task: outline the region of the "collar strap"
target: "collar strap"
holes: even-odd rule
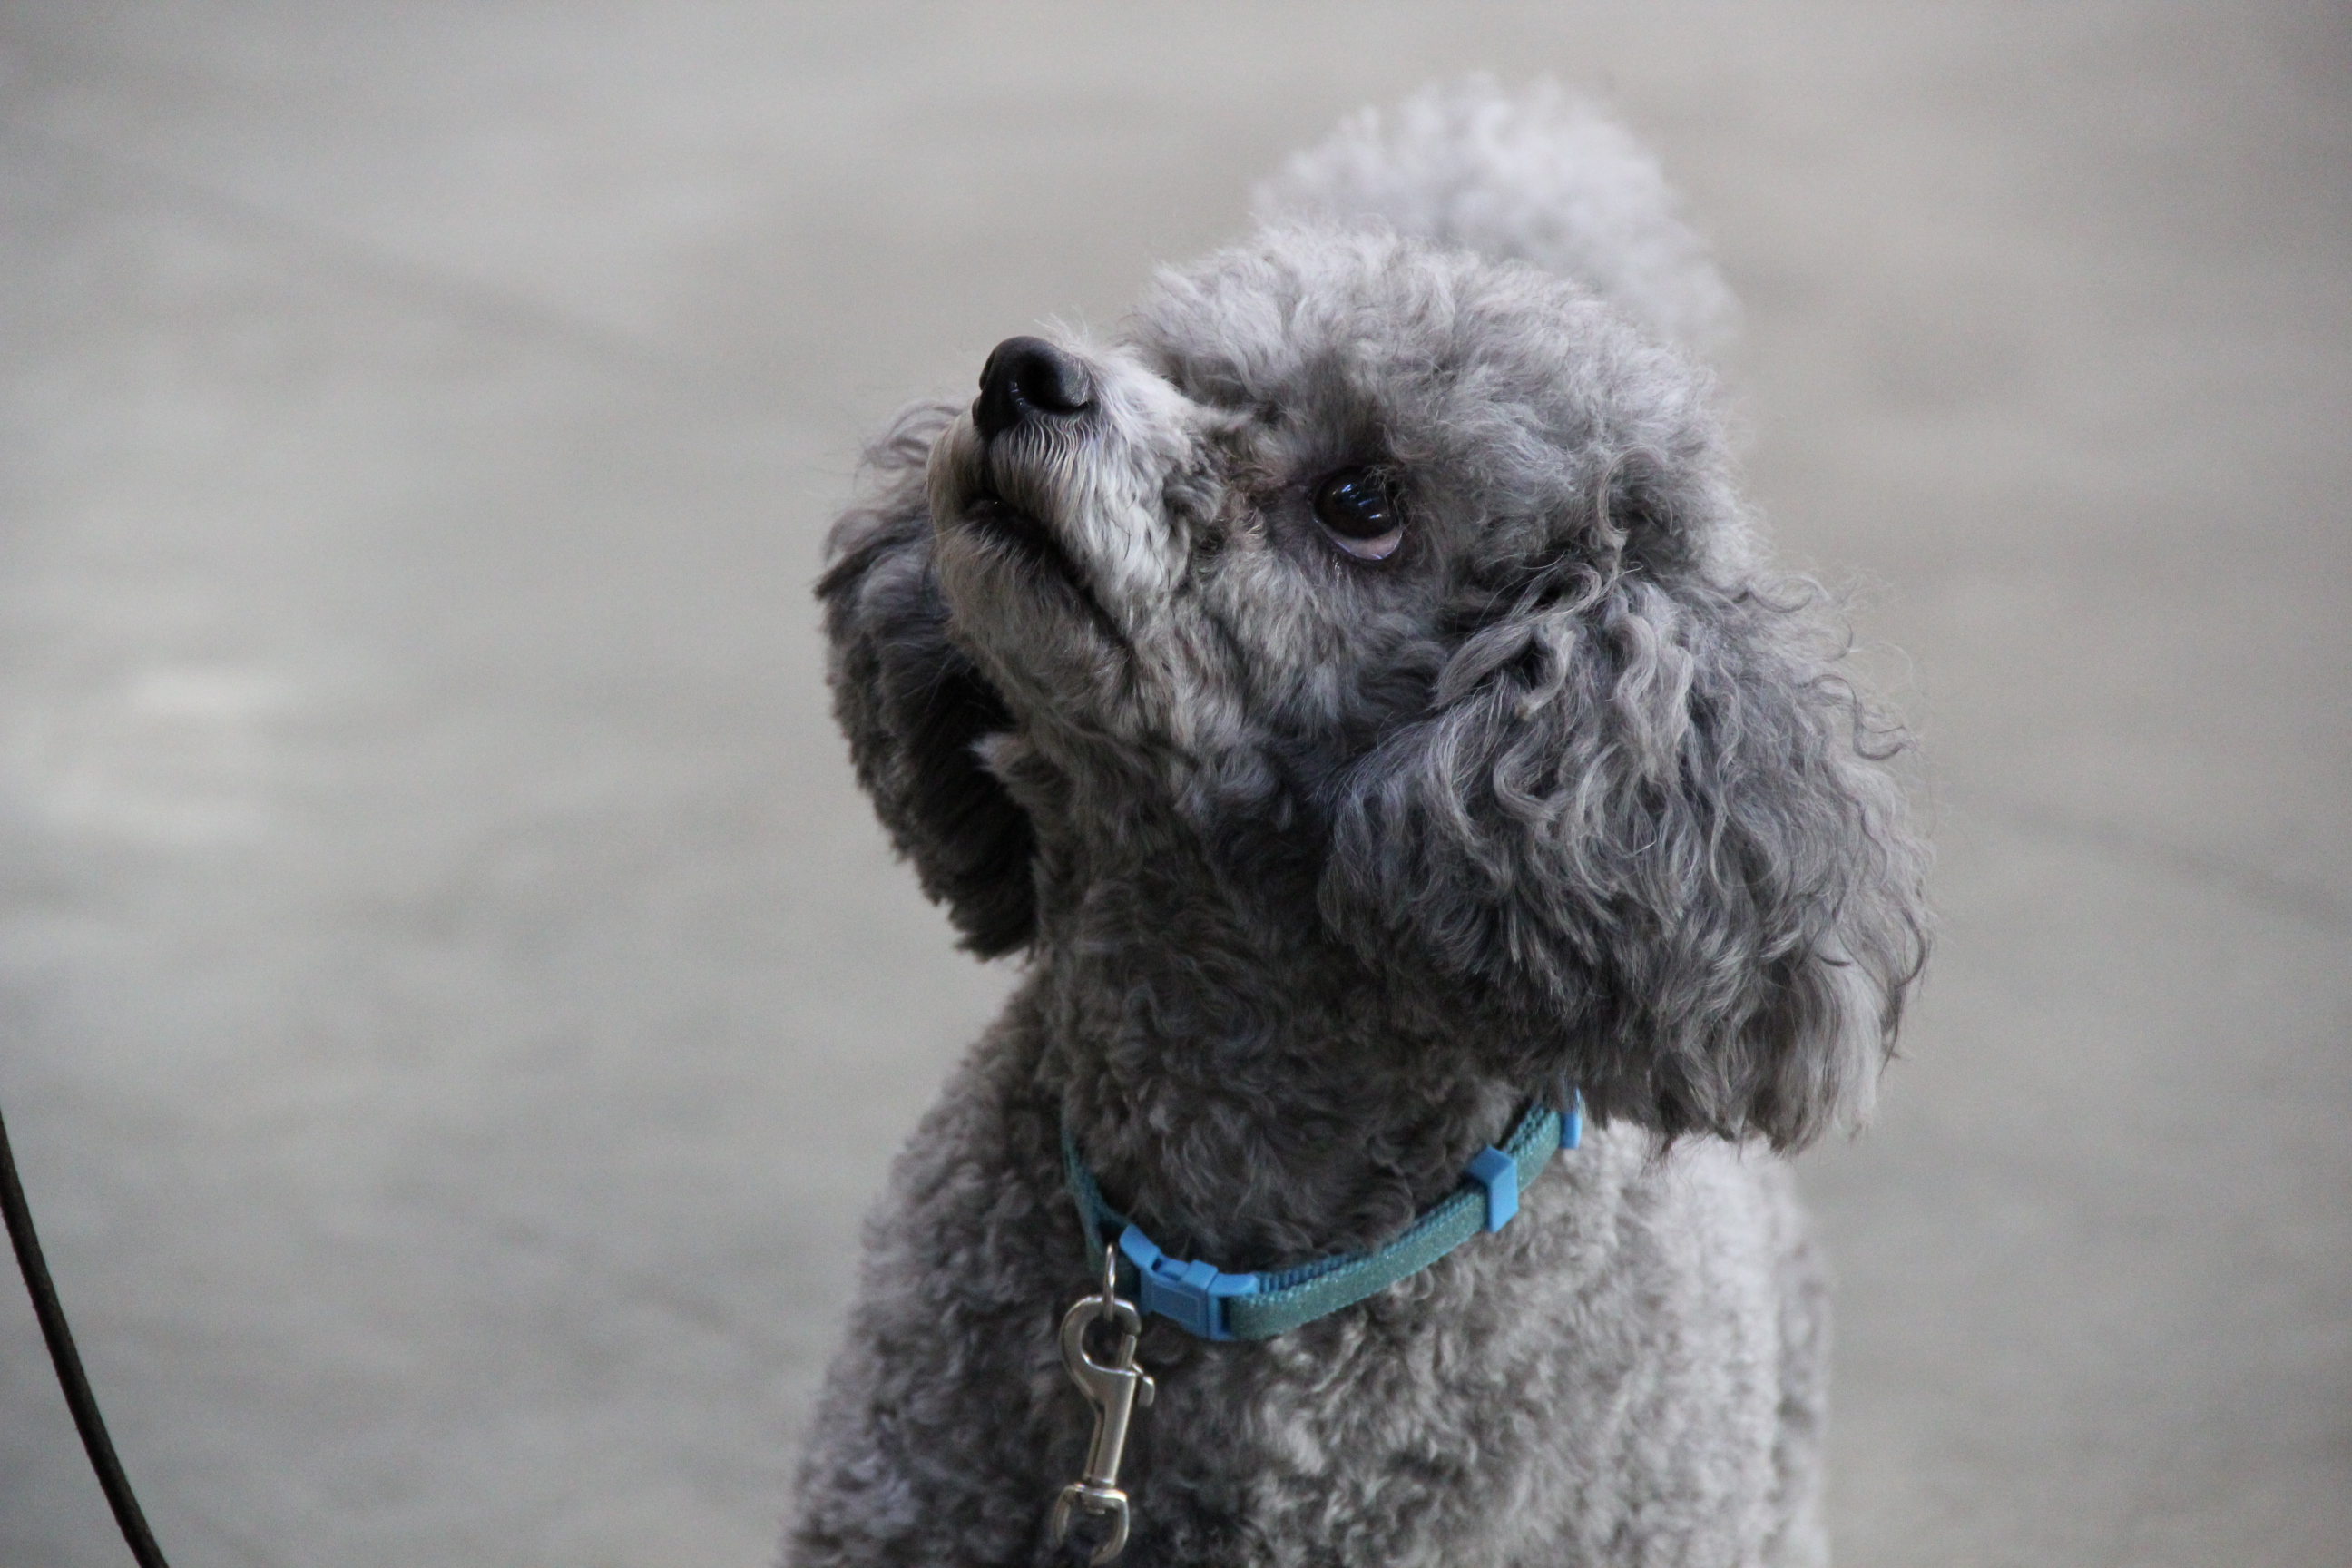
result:
[[[1143,1310],[1167,1317],[1198,1337],[1217,1341],[1265,1339],[1349,1306],[1428,1267],[1476,1234],[1501,1229],[1517,1211],[1519,1192],[1538,1175],[1557,1150],[1579,1146],[1582,1124],[1581,1093],[1570,1088],[1563,1110],[1538,1103],[1529,1109],[1502,1148],[1488,1146],[1470,1162],[1461,1185],[1380,1247],[1321,1258],[1276,1272],[1224,1273],[1208,1263],[1171,1258],[1105,1199],[1065,1127],[1062,1140],[1066,1175],[1088,1237],[1097,1246],[1113,1243],[1138,1272],[1138,1303]]]

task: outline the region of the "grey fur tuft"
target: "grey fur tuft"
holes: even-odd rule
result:
[[[1628,1114],[1664,1133],[1761,1134],[1786,1150],[1863,1118],[1927,947],[1918,890],[1924,865],[1882,761],[1903,741],[1847,684],[1804,585],[1763,580],[1666,588],[1646,574],[1594,574],[1542,595],[1465,640],[1440,678],[1433,711],[1397,730],[1358,766],[1339,808],[1322,907],[1369,947],[1409,932],[1450,969],[1512,998],[1544,1033],[1585,1039],[1574,1069],[1601,1113]]]
[[[1502,259],[1521,259],[1576,279],[1653,332],[1697,351],[1720,348],[1736,331],[1737,305],[1653,155],[1594,104],[1545,79],[1517,94],[1506,93],[1489,76],[1476,75],[1426,89],[1387,111],[1367,107],[1316,147],[1296,154],[1255,190],[1253,209],[1262,221],[1381,222],[1402,234]]]

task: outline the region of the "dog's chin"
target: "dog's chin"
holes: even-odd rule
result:
[[[1127,641],[1093,592],[1083,568],[1041,520],[991,493],[982,492],[965,500],[957,525],[982,556],[1017,582],[1030,596],[1075,608],[1089,626],[1110,640],[1123,645]]]
[[[988,492],[971,497],[963,509],[962,522],[984,545],[1032,574],[1053,579],[1075,593],[1086,595],[1088,592],[1083,572],[1042,521]]]

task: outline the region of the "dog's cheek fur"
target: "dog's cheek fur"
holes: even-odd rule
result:
[[[830,647],[829,679],[837,719],[849,740],[856,772],[898,850],[913,861],[927,894],[946,906],[967,947],[985,957],[1024,947],[1034,934],[1033,833],[1029,817],[982,764],[977,749],[986,738],[1013,727],[1003,700],[947,636],[948,613],[931,561],[932,533],[924,468],[931,444],[956,412],[944,405],[907,409],[868,454],[871,500],[845,513],[831,531],[827,569],[818,585]]]
[[[1639,574],[1620,578],[1577,605],[1530,609],[1475,637],[1458,651],[1432,714],[1394,733],[1354,771],[1339,803],[1321,895],[1326,915],[1367,951],[1398,942],[1512,1013],[1539,1053],[1517,1070],[1572,1072],[1598,1114],[1625,1116],[1670,1136],[1698,1130],[1796,1148],[1864,1109],[1925,952],[1924,852],[1905,824],[1901,795],[1885,763],[1901,741],[1854,696],[1804,592],[1663,585]]]

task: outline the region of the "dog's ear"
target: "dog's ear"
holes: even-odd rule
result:
[[[1700,1130],[1796,1147],[1864,1109],[1925,952],[1924,852],[1906,826],[1901,794],[1885,764],[1901,738],[1877,721],[1843,679],[1807,594],[1710,584],[1694,568],[1666,576],[1640,563],[1638,530],[1610,570],[1526,594],[1515,611],[1467,638],[1446,668],[1429,713],[1394,731],[1354,769],[1338,800],[1322,890],[1325,913],[1368,952],[1403,942],[1441,973],[1472,985],[1539,1055],[1528,1064],[1572,1072],[1597,1113],[1625,1116],[1669,1135]]]
[[[870,500],[842,516],[828,541],[829,565],[816,590],[824,606],[835,712],[849,740],[856,772],[898,848],[914,863],[925,892],[946,906],[968,949],[992,957],[1025,945],[1034,932],[1033,835],[1028,816],[981,762],[975,748],[988,736],[1014,727],[1002,699],[946,637],[947,612],[931,563],[932,529],[925,492],[925,465],[932,440],[955,412],[946,405],[919,405],[905,412],[868,454]]]

